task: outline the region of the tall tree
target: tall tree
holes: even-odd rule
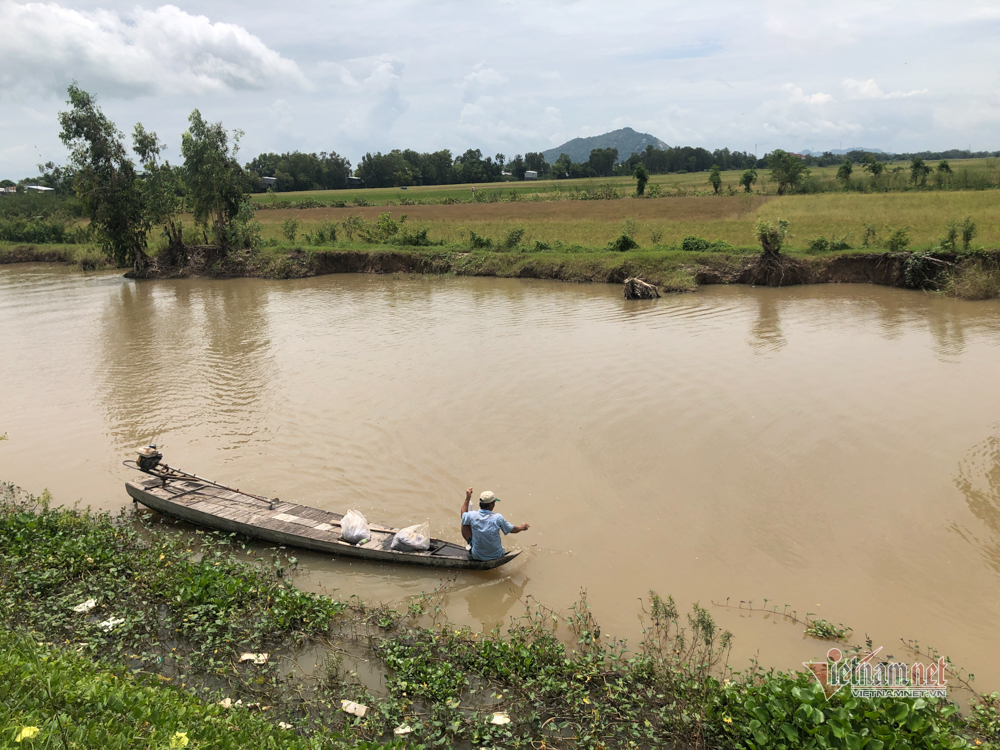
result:
[[[649,179],[649,175],[645,167],[641,163],[636,166],[633,176],[637,181],[636,188],[636,192],[638,196],[644,195],[646,185]]]
[[[75,188],[103,248],[120,267],[132,265],[135,275],[141,275],[147,267],[146,237],[151,225],[143,204],[143,194],[138,188],[138,179],[134,165],[122,141],[123,135],[97,106],[95,97],[81,89],[74,82],[68,89],[70,110],[59,114],[60,138],[71,151],[71,162],[75,170]]]
[[[609,148],[595,149],[591,150],[588,162],[590,167],[593,169],[597,176],[605,177],[613,175],[614,164],[618,161],[618,148],[610,147]]]
[[[142,196],[147,218],[151,225],[155,224],[162,225],[170,248],[175,252],[183,246],[182,225],[174,220],[180,207],[182,191],[181,178],[177,170],[167,162],[161,163],[159,159],[163,146],[155,132],[145,130],[141,123],[136,125],[133,131],[133,149],[143,166],[144,175],[138,186]]]
[[[871,174],[874,179],[876,179],[885,171],[885,164],[877,159],[875,155],[867,152],[863,157],[863,169]]]
[[[911,163],[910,169],[911,173],[911,181],[915,184],[919,183],[920,187],[926,185],[927,176],[932,170],[920,157],[913,157]]]
[[[223,247],[235,244],[245,244],[237,234],[237,219],[242,210],[245,219],[249,203],[244,191],[248,181],[237,160],[239,140],[243,133],[236,129],[231,135],[220,123],[210,123],[204,120],[199,110],[194,109],[189,118],[190,128],[183,136],[181,150],[185,160],[185,178],[196,223],[211,230],[215,242]]]
[[[716,195],[718,195],[722,181],[720,167],[716,164],[712,164],[711,171],[708,180],[712,185]]]
[[[776,149],[767,156],[767,164],[771,172],[771,176],[778,184],[778,194],[782,195],[789,189],[793,189],[799,185],[804,177],[808,175],[810,170],[806,166],[804,161],[797,156],[780,149]]]
[[[853,162],[849,159],[844,159],[839,168],[838,167],[837,178],[845,183],[845,185],[850,182],[853,169]]]
[[[540,152],[529,152],[524,155],[525,168],[529,171],[534,171],[541,175],[550,171],[550,165],[544,160],[544,155]]]

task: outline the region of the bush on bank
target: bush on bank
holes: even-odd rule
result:
[[[602,633],[583,598],[565,615],[535,605],[503,631],[477,632],[447,624],[439,597],[420,595],[403,611],[300,592],[287,581],[296,560],[278,553],[253,563],[232,537],[184,534],[129,513],[119,517],[61,508],[4,484],[0,498],[0,738],[7,745],[27,726],[47,732],[47,747],[60,747],[63,736],[91,747],[167,747],[182,732],[193,747],[341,747],[338,743],[386,740],[403,724],[414,730],[404,738],[413,746],[600,748],[680,746],[710,748],[955,748],[990,745],[1000,739],[995,696],[984,699],[966,719],[947,701],[834,697],[830,702],[806,676],[756,670],[733,674],[727,667],[730,636],[718,630],[708,611],[696,606],[683,618],[671,599],[651,595],[643,614],[644,636],[635,649]],[[373,657],[384,673],[384,692],[373,695],[341,665],[345,647]],[[298,676],[288,668],[303,646],[328,647],[325,667],[310,676]],[[370,706],[363,719],[340,711],[342,698]],[[263,655],[263,663],[241,660],[243,651]],[[217,703],[224,695],[244,707],[224,708]],[[510,722],[493,723],[500,711]]]

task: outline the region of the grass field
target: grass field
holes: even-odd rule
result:
[[[525,230],[520,244],[530,247],[536,242],[593,248],[603,247],[620,234],[627,222],[641,248],[678,247],[685,236],[692,235],[747,248],[755,246],[754,225],[758,218],[785,219],[790,222],[789,249],[805,249],[815,237],[846,237],[851,247],[860,248],[869,229],[876,233],[868,245],[877,250],[895,229],[907,229],[911,250],[935,247],[951,222],[960,222],[969,216],[978,226],[973,245],[994,248],[1000,245],[1000,194],[994,191],[914,191],[882,193],[821,193],[809,195],[771,196],[754,195],[666,197],[652,199],[528,201],[442,205],[381,206],[266,210],[257,212],[264,238],[293,245],[325,224],[341,225],[351,214],[371,221],[387,210],[395,220],[405,213],[410,230],[426,229],[431,240],[454,244],[466,244],[472,232],[499,242],[515,229]],[[296,240],[289,243],[283,233],[285,221],[299,221]]]
[[[425,202],[438,203],[445,201],[472,202],[474,186],[479,200],[487,202],[492,198],[510,199],[512,190],[519,201],[569,199],[584,191],[594,191],[606,185],[618,191],[621,197],[635,193],[635,181],[632,177],[619,177],[455,185],[398,187],[355,190],[291,192],[253,195],[254,200],[263,206],[291,204],[314,201],[330,204],[342,202],[349,206],[357,206],[359,201],[375,206]],[[969,187],[1000,186],[1000,158],[951,161],[953,175],[946,181],[949,187],[960,187],[967,182]],[[658,189],[662,194],[674,197],[713,193],[706,172],[651,176],[648,189]],[[883,179],[883,189],[906,190],[911,188],[908,162],[887,163],[887,172]],[[837,166],[810,168],[813,186],[823,191],[836,191],[842,188],[836,179]],[[766,195],[776,195],[776,186],[770,179],[768,169],[759,169],[754,191]],[[726,171],[722,173],[722,193],[729,191],[744,192],[739,182],[742,171]],[[866,183],[867,177],[859,165],[855,166],[852,180],[856,184]],[[932,186],[936,184],[933,174],[927,182]],[[934,169],[939,162],[929,161],[928,165]]]

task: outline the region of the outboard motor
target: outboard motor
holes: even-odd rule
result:
[[[158,466],[162,458],[162,454],[157,449],[155,444],[152,444],[147,447],[141,448],[137,451],[137,464],[140,469],[145,472],[150,472]]]

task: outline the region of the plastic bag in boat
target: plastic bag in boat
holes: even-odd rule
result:
[[[430,549],[429,523],[423,523],[404,528],[397,532],[391,544],[391,549],[401,551],[420,551]]]
[[[370,531],[367,520],[360,512],[352,509],[347,512],[343,517],[341,521],[341,538],[351,544],[355,544],[370,538]]]

